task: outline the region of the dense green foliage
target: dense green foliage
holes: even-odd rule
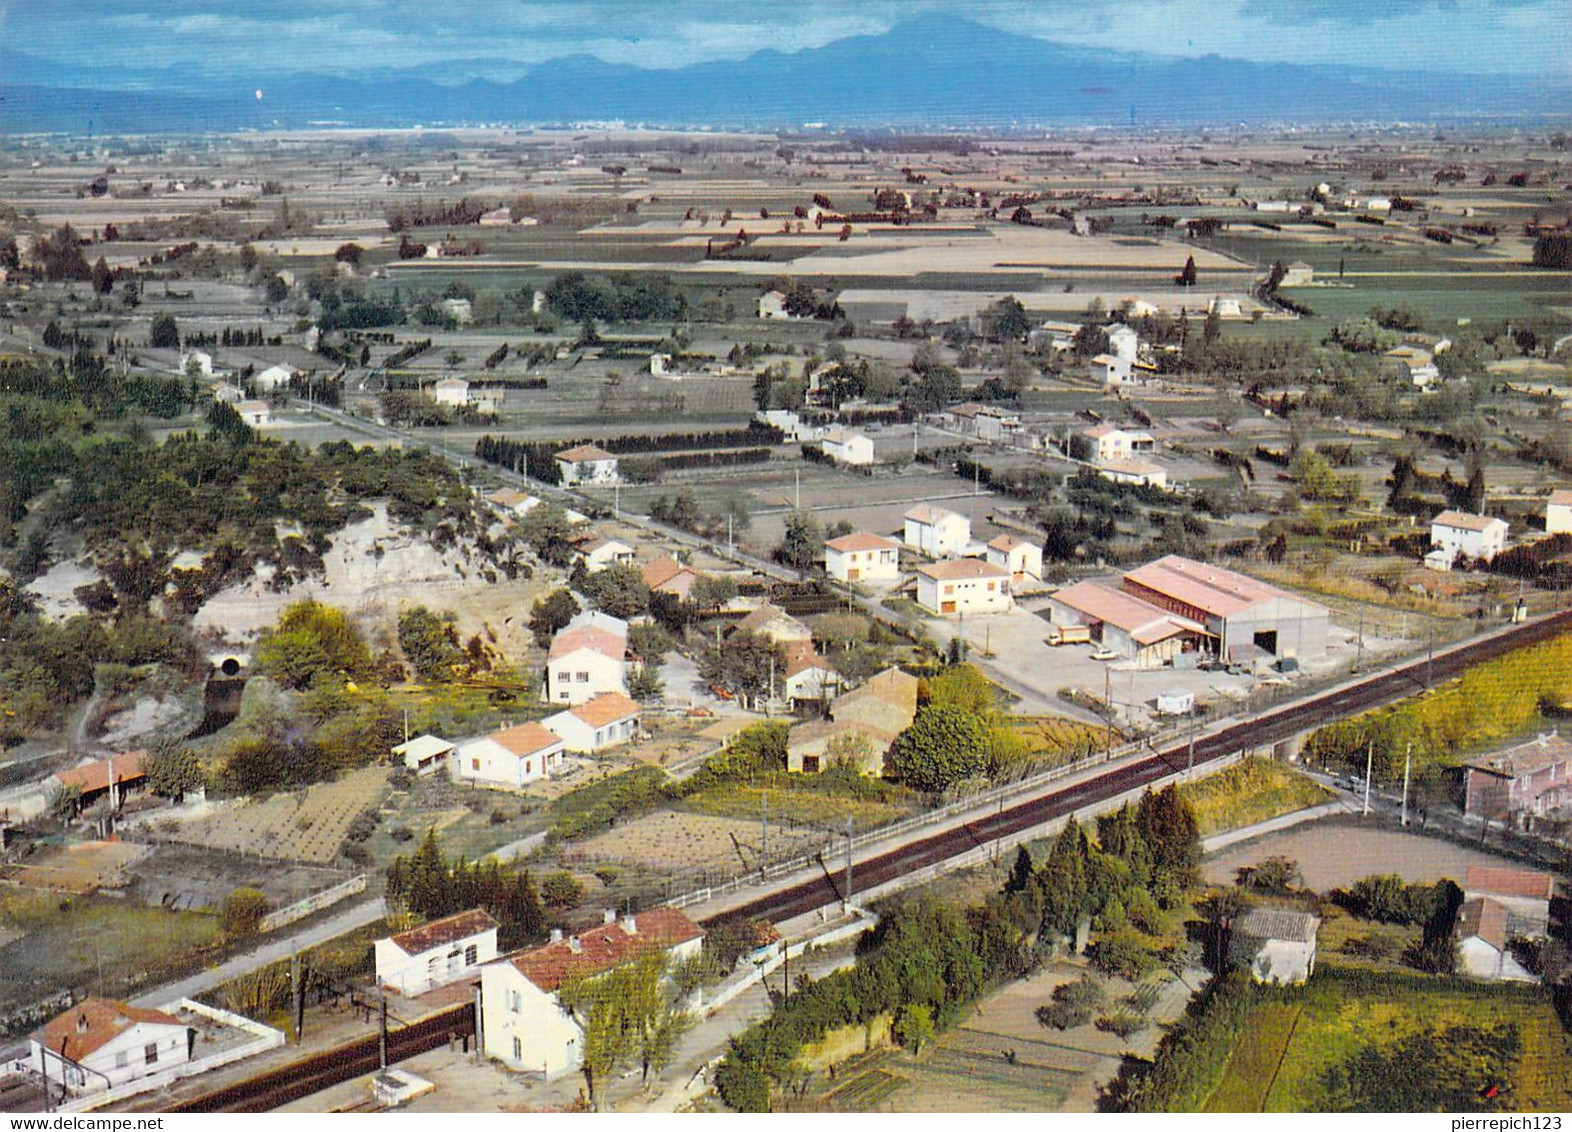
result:
[[[840,1026],[864,1024],[883,1014],[893,1014],[915,1041],[926,1040],[930,1023],[941,1027],[955,1022],[978,996],[995,983],[1024,973],[1031,961],[1023,933],[991,905],[968,910],[928,897],[918,897],[887,908],[877,927],[863,938],[856,967],[802,985],[765,1020],[734,1038],[714,1077],[717,1089],[725,1103],[741,1111],[769,1111],[772,1089],[787,1089],[798,1073],[794,1063],[802,1048]],[[918,1006],[927,1010],[926,1020],[911,1012]]]
[[[890,754],[890,766],[896,779],[918,790],[937,792],[982,773],[987,766],[988,728],[984,721],[964,706],[931,703],[919,711],[913,723],[897,737]]]
[[[1410,1034],[1391,1046],[1368,1045],[1326,1074],[1327,1112],[1476,1112],[1501,1111],[1512,1106],[1509,1092],[1505,1087],[1516,1072],[1523,1051],[1517,1026],[1480,1027],[1471,1025],[1457,1025]]]
[[[528,871],[498,864],[494,859],[483,863],[445,858],[433,830],[429,831],[414,855],[396,857],[388,866],[386,895],[390,904],[402,904],[413,913],[432,920],[477,907],[488,911],[499,923],[498,942],[502,951],[512,950],[543,937],[546,923],[543,908]]]

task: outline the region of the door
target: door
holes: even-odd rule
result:
[[[952,614],[956,612],[956,603],[952,601],[941,602],[940,610],[941,614]]]
[[[859,569],[849,569],[847,573],[848,582],[855,582],[859,580],[861,571]]]

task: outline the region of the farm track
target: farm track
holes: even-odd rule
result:
[[[166,1111],[256,1113],[270,1111],[379,1068],[378,1035],[372,1034],[178,1104]],[[389,1065],[440,1047],[456,1038],[467,1039],[475,1034],[475,1006],[470,1002],[430,1016],[387,1034],[387,1057]]]
[[[1428,682],[1450,679],[1477,663],[1547,640],[1572,627],[1572,611],[1563,611],[1428,658],[1422,658],[1360,682],[1266,714],[1254,720],[1233,725],[1195,741],[1194,759],[1197,766],[1240,751],[1285,740],[1316,726],[1386,704],[1426,688]],[[1185,768],[1190,749],[1182,744],[1084,781],[911,843],[854,866],[853,882],[863,892],[992,842],[1148,785]],[[741,918],[755,918],[779,922],[843,900],[836,878],[826,874],[784,888],[705,920],[706,924]]]

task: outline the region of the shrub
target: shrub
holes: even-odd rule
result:
[[[564,869],[547,875],[542,879],[540,893],[543,901],[549,908],[566,909],[576,906],[582,898],[584,893],[583,887],[571,873]]]
[[[601,883],[608,887],[616,883],[620,876],[620,871],[617,867],[609,865],[601,865],[594,870],[594,874]]]
[[[1110,1015],[1101,1017],[1097,1020],[1096,1028],[1101,1031],[1114,1033],[1120,1038],[1126,1040],[1147,1026],[1145,1019],[1134,1013],[1127,1011],[1120,1011]]]
[[[254,934],[259,930],[261,921],[269,908],[268,901],[262,892],[254,888],[242,886],[232,890],[224,899],[218,912],[220,929],[227,937],[238,938]]]
[[[1092,1016],[1091,1007],[1074,1005],[1064,1002],[1054,1002],[1037,1008],[1035,1015],[1038,1022],[1044,1027],[1063,1031],[1080,1027],[1090,1023]]]

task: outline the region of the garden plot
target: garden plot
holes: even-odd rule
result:
[[[283,794],[180,825],[170,839],[246,855],[321,864],[332,863],[354,817],[378,804],[387,791],[387,767],[368,767],[351,773],[335,781],[317,784],[302,792]]]
[[[348,879],[349,874],[339,869],[255,861],[194,846],[165,845],[130,865],[131,880],[125,894],[148,905],[169,909],[217,908],[231,891],[242,886],[255,888],[263,893],[272,908],[285,906]]]
[[[150,851],[147,846],[123,842],[90,841],[52,848],[23,861],[0,866],[0,881],[24,888],[75,894],[86,894],[105,888],[120,889],[131,880],[127,869]]]
[[[676,870],[710,869],[753,870],[759,866],[761,825],[756,821],[662,810],[623,824],[578,844],[568,858],[576,862],[604,862]],[[810,852],[825,843],[826,836],[820,831],[787,828],[771,823],[769,830],[770,861],[781,861]]]

